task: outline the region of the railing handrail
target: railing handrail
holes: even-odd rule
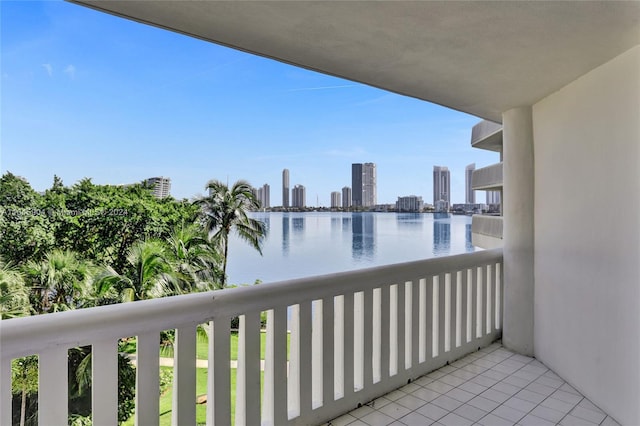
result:
[[[3,357],[18,357],[37,353],[50,348],[60,346],[70,347],[87,345],[97,340],[115,339],[174,328],[180,324],[200,324],[216,318],[230,317],[249,311],[261,311],[345,293],[375,288],[389,282],[404,283],[410,276],[421,277],[436,275],[450,271],[469,268],[502,260],[502,248],[490,250],[375,267],[352,271],[215,291],[177,296],[34,316],[18,318],[0,321],[0,346]]]

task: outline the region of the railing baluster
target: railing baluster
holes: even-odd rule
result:
[[[300,388],[300,416],[308,415],[312,409],[312,359],[311,355],[312,345],[311,337],[312,331],[312,318],[311,301],[307,301],[300,303],[300,322],[299,326],[300,364],[299,369],[300,373],[299,377],[300,383],[299,390]]]
[[[494,304],[492,299],[494,283],[493,266],[488,264],[486,267],[486,277],[487,275],[486,284],[486,313],[485,330],[486,334],[490,334],[492,332],[493,314]]]
[[[489,283],[486,280],[486,271],[487,265],[481,267],[479,273],[480,299],[480,316],[479,320],[480,324],[479,329],[479,333],[478,337],[481,337],[485,335],[486,326],[486,322],[487,314],[486,316],[487,304],[487,288]]]
[[[2,356],[0,359],[0,424],[5,425],[12,425],[12,387],[11,358]]]
[[[278,307],[267,312],[266,346],[265,351],[264,388],[264,392],[262,408],[263,412],[262,417],[262,424],[269,426],[284,424],[287,420],[287,330],[286,323],[287,319],[286,312],[286,308]]]
[[[456,349],[459,345],[459,306],[458,294],[459,276],[457,271],[449,274],[450,280],[450,304],[451,308],[450,319],[450,350]]]
[[[94,343],[92,347],[92,424],[98,426],[118,424],[118,344],[116,340],[107,340]]]
[[[322,300],[322,378],[323,382],[322,405],[326,406],[332,403],[334,399],[334,366],[333,362],[334,356],[334,297],[327,297]]]
[[[411,358],[411,367],[414,368],[419,364],[419,354],[420,350],[419,345],[420,338],[419,337],[419,326],[418,319],[420,311],[420,288],[419,280],[412,281],[411,288],[411,308],[412,314],[409,320],[409,326],[411,330],[411,339],[412,343]]]
[[[240,316],[240,324],[238,340],[238,346],[236,380],[236,391],[235,422],[236,426],[253,425],[260,424],[260,318],[260,312],[251,312]]]
[[[498,331],[502,326],[502,272],[501,263],[496,263],[496,287],[495,302],[496,306],[495,313],[495,327]]]
[[[381,373],[382,369],[381,358],[382,349],[381,342],[381,296],[381,289],[378,288],[373,289],[372,326],[373,330],[372,333],[372,375],[373,383],[378,383],[381,379]]]
[[[323,358],[324,354],[323,347],[323,327],[324,307],[323,300],[316,300],[312,302],[312,329],[311,356],[312,378],[311,382],[312,388],[312,393],[311,397],[312,403],[312,410],[322,406],[324,381],[323,376]]]
[[[445,339],[446,315],[447,311],[446,306],[446,282],[445,273],[440,273],[438,281],[438,303],[439,307],[438,312],[438,355],[443,356],[445,352]]]
[[[390,330],[389,335],[389,345],[390,349],[389,354],[389,375],[392,376],[398,374],[399,368],[399,343],[398,336],[399,332],[398,323],[398,284],[394,284],[389,287],[389,326]]]
[[[405,329],[405,315],[406,311],[405,307],[406,303],[405,294],[405,281],[400,282],[396,287],[397,295],[396,299],[397,313],[397,344],[398,350],[397,359],[398,373],[401,374],[406,370],[406,342],[407,344]]]
[[[381,347],[380,349],[381,381],[385,381],[389,378],[390,364],[390,286],[386,284],[380,288],[380,304],[381,308],[380,319],[381,317],[380,326],[380,337]]]
[[[300,355],[300,305],[292,305],[290,308],[290,317],[289,321],[290,335],[289,367],[288,374],[287,390],[288,400],[288,418],[291,419],[300,416],[300,362],[301,364]]]
[[[418,363],[422,363],[426,361],[426,344],[427,332],[425,324],[426,324],[427,313],[426,300],[426,279],[419,279],[418,284],[418,313],[418,322],[417,326],[418,330]]]
[[[274,309],[266,311],[267,318],[265,342],[264,378],[264,384],[262,400],[262,424],[265,426],[274,426],[274,404],[276,399],[282,399],[279,394],[279,398],[275,398],[274,385],[274,340]]]
[[[459,285],[460,311],[459,315],[460,327],[460,336],[459,343],[462,347],[467,343],[468,335],[468,275],[467,270],[459,271]]]
[[[431,308],[432,312],[431,316],[432,320],[431,335],[431,355],[433,359],[439,355],[438,347],[439,349],[439,340],[442,338],[439,336],[440,310],[441,310],[439,302],[440,290],[439,281],[440,283],[440,277],[436,275],[432,277],[431,284],[431,291],[432,301]]]
[[[476,323],[475,337],[478,338],[482,337],[483,323],[483,296],[485,292],[483,290],[483,267],[477,267],[476,270],[476,315],[475,319]]]
[[[346,376],[345,369],[345,344],[346,340],[345,335],[345,313],[344,296],[340,295],[334,297],[334,318],[335,316],[334,326],[334,399],[339,399],[345,397],[345,380]]]
[[[208,373],[207,387],[208,391],[207,410],[207,426],[227,426],[231,424],[231,404],[230,397],[231,393],[230,382],[230,318],[219,318],[210,323],[210,327],[212,335],[209,336]]]
[[[195,410],[196,386],[196,326],[184,326],[176,329],[174,352],[173,393],[172,422],[173,426],[194,425],[196,421]]]
[[[274,335],[273,338],[274,345],[273,367],[274,377],[273,381],[274,403],[273,413],[274,425],[281,425],[285,423],[288,417],[287,406],[287,344],[288,337],[287,324],[287,307],[278,307],[274,309],[273,317],[274,321],[273,330]]]
[[[413,284],[411,281],[407,281],[402,285],[405,291],[403,302],[404,320],[405,350],[404,361],[405,369],[409,369],[414,365],[412,362],[413,350],[416,344],[413,340],[412,321],[413,316],[416,312],[413,308],[413,303],[412,299],[413,295]]]
[[[358,292],[354,294],[354,306],[353,310],[354,322],[354,346],[353,350],[354,368],[354,389],[357,391],[361,390],[364,386],[364,305],[364,296],[362,292]]]
[[[353,355],[354,351],[354,294],[349,292],[344,295],[344,347],[343,355],[344,371],[344,398],[351,398],[354,392],[354,359]]]
[[[425,362],[433,358],[433,323],[434,319],[433,306],[433,291],[434,293],[433,277],[428,277],[424,279],[424,287],[425,291],[424,293],[425,315],[424,321],[425,339]]]
[[[66,425],[68,421],[68,349],[64,347],[56,347],[41,352],[39,355],[38,373],[39,377],[38,400],[38,416],[39,422],[55,425]],[[158,420],[156,412],[156,423]]]
[[[373,344],[372,340],[373,336],[373,289],[368,289],[363,292],[362,300],[363,298],[363,353],[363,385],[365,388],[371,386],[373,383],[373,373],[372,362]]]
[[[451,349],[451,341],[452,319],[452,304],[451,273],[445,273],[444,276],[444,293],[445,291],[444,306],[445,313],[444,318],[444,352],[449,352]]]
[[[135,418],[136,426],[146,426],[158,424],[159,420],[159,334],[154,332],[148,332],[137,336],[137,357],[136,380],[136,405]]]
[[[472,342],[475,328],[474,327],[476,315],[475,292],[475,285],[474,274],[475,268],[468,268],[467,271],[467,337],[466,342]]]

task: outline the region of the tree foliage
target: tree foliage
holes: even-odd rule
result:
[[[144,185],[116,186],[94,184],[88,178],[68,187],[55,175],[51,188],[41,194],[33,190],[26,180],[9,172],[0,178],[0,319],[61,311],[217,289],[225,287],[229,234],[234,232],[260,252],[266,232],[265,224],[249,217],[246,213],[259,207],[248,183],[239,180],[230,188],[216,180],[207,185],[210,195],[194,202],[155,198]],[[78,425],[90,424],[91,390],[91,352],[89,347],[70,349],[69,368],[70,423]],[[37,356],[13,360],[14,421],[29,425],[37,423]],[[135,371],[127,357],[119,355],[118,420],[124,422],[134,411]],[[172,332],[164,332],[165,340],[171,340]]]

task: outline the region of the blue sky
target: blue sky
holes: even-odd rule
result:
[[[401,195],[418,194],[431,203],[433,165],[449,166],[452,175],[452,202],[464,202],[464,166],[475,161],[478,168],[499,161],[498,154],[470,148],[470,131],[478,118],[407,97],[284,64],[126,20],[61,1],[0,1],[1,55],[0,169],[25,177],[37,191],[47,189],[56,173],[68,186],[87,176],[99,184],[131,183],[153,176],[170,176],[173,196],[187,199],[202,193],[209,178],[230,182],[244,178],[254,185],[271,184],[271,205],[281,205],[281,171],[288,167],[292,184],[306,185],[308,205],[329,205],[331,192],[351,185],[351,163],[372,162],[377,164],[379,203],[392,203]]]

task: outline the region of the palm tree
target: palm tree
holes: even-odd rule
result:
[[[208,242],[206,233],[195,222],[187,225],[183,224],[175,227],[165,242],[167,247],[169,260],[176,278],[177,288],[181,293],[212,290],[220,286],[222,279],[222,272],[220,268],[221,260],[221,254]]]
[[[223,255],[223,276],[222,287],[226,287],[226,270],[228,257],[229,235],[233,229],[239,237],[248,243],[262,255],[262,242],[266,234],[266,225],[262,222],[248,217],[247,212],[260,209],[260,204],[255,196],[249,183],[243,180],[236,181],[230,189],[227,185],[217,180],[210,180],[205,188],[209,195],[193,201],[202,208],[201,214],[202,222],[212,243],[217,245],[221,248]]]
[[[120,288],[120,292],[123,301],[134,301],[166,296],[176,293],[173,288],[175,280],[171,267],[167,259],[166,247],[162,241],[150,239],[135,243],[128,252],[126,270],[125,275],[120,275],[111,270],[112,274],[111,280]]]
[[[30,306],[27,288],[22,274],[10,264],[5,264],[0,258],[0,319],[29,315],[30,311]]]
[[[67,250],[63,251],[56,249],[46,254],[45,259],[39,262],[35,261],[28,261],[24,268],[25,274],[31,285],[32,292],[37,300],[33,307],[37,313],[44,313],[77,308],[81,306],[90,290],[91,283],[95,269],[94,265],[87,261],[80,260],[74,252]]]

